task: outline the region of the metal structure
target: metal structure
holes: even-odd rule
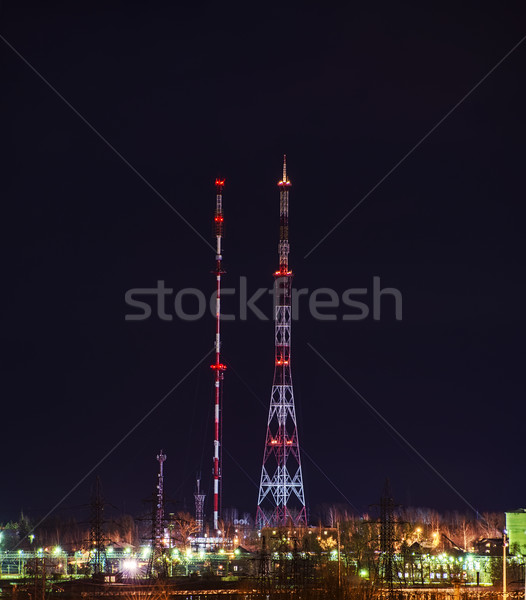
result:
[[[291,185],[286,172],[286,158],[284,155],[283,166],[283,175],[278,184],[280,191],[280,219],[279,268],[274,274],[275,279],[274,294],[275,342],[275,366],[259,492],[256,520],[258,527],[298,526],[307,524],[301,463],[291,371],[291,320],[292,316],[291,297],[292,273],[289,269],[288,258],[290,248],[288,231],[289,189]]]
[[[214,224],[216,240],[216,267],[215,271],[216,281],[216,323],[215,346],[215,361],[210,367],[215,371],[214,410],[214,441],[213,474],[214,483],[213,494],[213,529],[216,534],[218,530],[221,499],[221,433],[220,418],[222,394],[222,383],[226,366],[221,363],[220,354],[220,320],[221,276],[224,272],[222,268],[222,248],[223,224],[224,220],[222,204],[222,192],[225,181],[217,178],[215,182],[216,190],[216,206],[214,218]]]
[[[165,513],[164,490],[164,470],[163,465],[167,458],[162,449],[156,458],[159,463],[159,468],[157,488],[153,504],[152,519],[152,533],[151,548],[148,569],[148,576],[155,574],[161,576],[165,575],[165,563],[164,559],[165,541]]]
[[[395,540],[394,525],[394,510],[395,506],[391,491],[389,480],[386,480],[383,494],[380,500],[380,572],[386,588],[388,600],[393,597],[394,569],[394,558],[395,554],[394,545]]]
[[[319,576],[322,565],[314,554],[306,551],[305,539],[302,543],[289,528],[278,528],[272,532],[268,531],[261,535],[261,549],[256,563],[258,568],[257,588],[259,595],[272,597],[275,593],[288,594],[292,592],[304,594],[314,581],[313,575],[316,570]]]
[[[206,495],[200,492],[200,476],[196,480],[196,491],[194,494],[195,504],[195,508],[196,526],[198,527],[197,536],[200,537],[204,534],[204,504]]]
[[[92,575],[96,576],[105,572],[107,560],[105,548],[106,539],[104,535],[103,528],[104,518],[103,520],[104,503],[100,479],[97,475],[92,491],[92,495],[90,505],[91,511],[89,541],[89,561]]]

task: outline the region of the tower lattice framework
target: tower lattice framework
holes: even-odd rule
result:
[[[194,494],[195,506],[195,510],[196,528],[198,528],[197,534],[200,538],[204,533],[204,504],[206,496],[205,494],[201,492],[200,486],[201,480],[199,475],[196,481],[196,491]]]
[[[152,534],[150,555],[147,573],[149,577],[156,575],[160,577],[166,576],[165,545],[164,541],[165,533],[165,511],[164,488],[164,469],[163,465],[167,458],[162,449],[157,456],[157,460],[159,463],[159,468],[157,490],[153,503],[152,518]]]
[[[284,157],[282,179],[278,184],[280,191],[280,221],[279,268],[274,274],[275,279],[274,296],[275,339],[275,366],[259,492],[256,522],[259,527],[276,527],[290,525],[298,526],[307,524],[302,472],[291,370],[291,325],[292,315],[291,296],[292,273],[289,269],[288,258],[290,248],[288,226],[289,200],[289,190],[291,185],[286,172],[286,157]]]

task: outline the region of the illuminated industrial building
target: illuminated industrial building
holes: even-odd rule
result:
[[[526,555],[526,509],[517,509],[517,510],[505,513],[506,517],[506,527],[508,534],[510,548],[512,552],[516,550]]]

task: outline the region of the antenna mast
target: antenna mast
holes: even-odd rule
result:
[[[221,494],[221,472],[220,468],[221,436],[220,418],[221,402],[221,392],[223,377],[226,366],[221,363],[220,356],[220,315],[221,276],[223,272],[222,265],[222,249],[223,223],[222,192],[225,181],[217,178],[215,182],[216,190],[216,206],[214,220],[216,243],[216,267],[215,271],[217,288],[216,295],[216,323],[215,346],[215,362],[210,367],[215,370],[215,384],[214,437],[213,476],[214,480],[213,501],[213,529],[217,535],[219,527],[219,518]]]
[[[201,492],[200,488],[200,484],[201,480],[199,474],[196,480],[196,492],[194,493],[195,507],[196,525],[198,529],[197,536],[202,537],[204,533],[204,508],[205,494]]]
[[[157,457],[157,461],[159,462],[159,467],[157,491],[156,520],[155,527],[156,525],[156,539],[160,546],[164,537],[164,527],[165,515],[164,511],[165,507],[164,502],[164,473],[163,464],[167,458],[162,449]]]

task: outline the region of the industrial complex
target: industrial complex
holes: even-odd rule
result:
[[[54,596],[66,598],[125,595],[155,598],[225,595],[266,600],[273,597],[336,598],[418,598],[433,600],[446,597],[501,598],[525,596],[526,510],[521,509],[501,515],[441,516],[434,511],[421,509],[411,511],[396,504],[388,481],[371,514],[357,515],[340,506],[331,507],[324,521],[310,522],[304,488],[300,444],[292,379],[292,308],[291,304],[292,274],[289,264],[289,194],[291,185],[284,156],[279,189],[279,263],[274,275],[274,375],[272,385],[259,488],[253,514],[242,515],[222,507],[222,487],[228,480],[222,473],[222,423],[223,381],[227,368],[221,357],[221,279],[223,272],[222,242],[224,230],[223,191],[226,180],[217,178],[214,218],[215,244],[215,326],[213,371],[213,443],[212,454],[213,498],[204,495],[200,475],[196,479],[193,512],[169,512],[166,507],[164,463],[171,457],[161,448],[156,455],[156,485],[151,501],[151,515],[144,522],[114,529],[107,523],[101,483],[98,479],[93,483],[88,526],[72,531],[71,525],[57,526],[55,539],[43,523],[35,528],[21,522],[4,524],[0,534],[0,590],[4,597],[39,600]],[[205,509],[210,504],[210,520]]]

